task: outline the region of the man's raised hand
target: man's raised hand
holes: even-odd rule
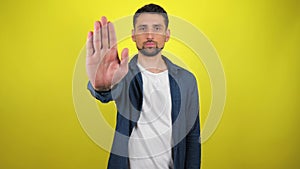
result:
[[[94,34],[92,31],[88,33],[88,37],[86,45],[86,68],[88,77],[91,83],[95,90],[100,91],[105,91],[111,89],[113,85],[117,84],[127,74],[128,70],[128,49],[126,48],[123,49],[121,55],[121,61],[118,56],[117,43],[116,35],[113,24],[111,22],[107,22],[107,18],[103,16],[100,21],[96,21],[94,25]]]

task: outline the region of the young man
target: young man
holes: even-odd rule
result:
[[[106,17],[102,17],[100,21],[95,22],[94,33],[89,31],[87,43],[87,49],[86,66],[89,79],[88,88],[93,96],[104,103],[114,100],[117,107],[117,122],[114,140],[108,164],[109,169],[200,169],[200,156],[201,152],[200,143],[199,110],[199,105],[197,84],[193,75],[186,70],[174,64],[160,53],[170,36],[170,31],[168,28],[168,17],[166,11],[160,6],[153,4],[149,4],[137,10],[134,16],[133,21],[132,39],[136,44],[138,50],[138,54],[132,58],[128,65],[128,48],[124,48],[121,54],[121,61],[118,57],[116,36],[113,24],[107,21]]]

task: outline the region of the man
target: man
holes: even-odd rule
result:
[[[117,107],[117,120],[115,136],[108,164],[109,169],[200,169],[200,156],[201,152],[200,143],[199,110],[199,105],[197,85],[195,78],[191,73],[174,64],[160,53],[171,36],[168,27],[168,17],[166,11],[160,6],[153,4],[149,4],[137,10],[134,16],[133,21],[132,39],[136,44],[138,50],[138,54],[132,58],[128,65],[128,50],[126,47],[121,53],[121,60],[118,59],[117,41],[113,24],[107,21],[106,17],[102,17],[100,21],[95,21],[94,32],[88,32],[86,66],[89,79],[88,88],[93,96],[104,103],[114,100]]]

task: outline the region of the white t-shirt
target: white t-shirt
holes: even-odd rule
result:
[[[173,167],[171,143],[172,133],[171,106],[171,99],[169,81],[168,74],[168,70],[158,73],[152,73],[146,70],[140,65],[138,64],[142,74],[143,86],[143,103],[141,113],[137,125],[133,130],[129,139],[129,155],[130,169],[152,169],[156,168],[163,169],[172,169]]]

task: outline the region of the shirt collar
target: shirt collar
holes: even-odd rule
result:
[[[162,55],[162,57],[166,64],[169,72],[169,74],[177,74],[177,70],[181,69],[180,68],[180,67],[174,64],[166,57]],[[138,69],[137,62],[138,54],[136,54],[131,60],[129,64],[129,68],[133,71],[137,73],[138,72],[140,72],[139,67]]]

